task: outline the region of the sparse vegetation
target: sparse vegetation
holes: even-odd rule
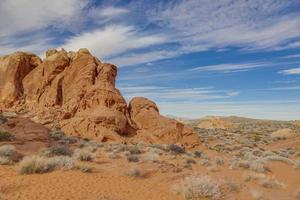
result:
[[[181,154],[185,152],[185,150],[181,147],[175,144],[171,144],[169,147],[169,151],[171,151],[171,153],[177,154]]]
[[[85,173],[89,173],[93,171],[93,167],[85,163],[79,163],[75,164],[75,169],[81,170],[80,171]]]
[[[14,146],[10,145],[4,145],[0,147],[0,164],[3,165],[8,165],[12,164],[17,161],[18,161],[19,157],[17,152]]]
[[[0,129],[0,141],[10,141],[14,140],[15,137],[14,134],[11,133],[6,131],[1,131]]]
[[[250,192],[251,197],[255,200],[261,200],[263,196],[263,193],[260,191],[253,189],[251,189]]]
[[[192,176],[185,177],[181,184],[177,186],[176,191],[183,194],[187,200],[195,200],[203,198],[210,198],[216,200],[221,198],[221,191],[219,187],[219,185],[212,181],[211,177],[207,176],[191,175]]]
[[[136,155],[128,155],[127,158],[128,162],[139,162],[139,157]]]
[[[145,177],[145,173],[146,174],[144,170],[138,167],[134,167],[132,168],[131,168],[126,171],[125,170],[125,175],[128,176],[132,177],[139,178]]]
[[[95,158],[95,154],[90,151],[86,149],[75,149],[73,156],[76,159],[82,161],[91,161]]]
[[[40,156],[50,157],[59,156],[70,156],[72,155],[72,151],[67,147],[69,146],[54,146],[44,149],[40,152]]]
[[[25,157],[20,163],[19,173],[21,174],[25,174],[42,173],[50,172],[57,169],[68,170],[69,170],[74,168],[74,161],[71,157],[65,156],[59,156],[47,158],[38,156],[32,156],[28,157]]]
[[[280,188],[284,186],[285,185],[274,178],[272,176],[271,178],[267,177],[268,178],[261,179],[260,184],[261,185],[266,188],[274,189],[275,188]]]

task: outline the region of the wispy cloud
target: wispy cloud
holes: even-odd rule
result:
[[[165,101],[174,102],[194,102],[206,100],[223,99],[230,98],[238,95],[240,93],[237,91],[230,91],[218,90],[213,87],[193,88],[174,88],[170,87],[150,86],[129,86],[125,87],[119,87],[122,93],[127,99],[131,99],[132,97],[139,96],[144,96],[155,100],[159,102]]]
[[[290,69],[279,71],[279,73],[287,75],[300,75],[300,68],[293,68],[291,69]]]
[[[271,65],[268,63],[245,63],[243,64],[222,64],[203,66],[190,69],[189,70],[189,71],[206,72],[233,72],[247,70],[261,67],[265,67]]]
[[[69,50],[77,50],[83,47],[87,48],[96,55],[101,58],[109,57],[125,52],[129,50],[149,47],[149,46],[163,43],[168,39],[161,35],[145,35],[138,32],[135,28],[131,26],[119,25],[113,25],[101,29],[95,30],[91,32],[82,33],[68,39],[67,38],[66,42],[61,46]]]

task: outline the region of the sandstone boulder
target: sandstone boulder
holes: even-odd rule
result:
[[[159,114],[159,110],[155,103],[151,101],[146,98],[140,97],[136,97],[130,101],[128,110],[133,123],[135,123],[137,128],[137,136],[143,138],[143,139],[152,143],[161,143],[172,144],[179,143],[185,146],[192,146],[198,144],[198,139],[196,135],[193,130],[189,128],[185,125],[175,120],[167,118]]]

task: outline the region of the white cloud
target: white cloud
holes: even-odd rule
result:
[[[68,39],[67,38],[66,42],[61,46],[69,50],[77,50],[84,47],[89,49],[92,53],[101,58],[109,57],[125,52],[129,50],[149,47],[149,46],[163,43],[167,40],[166,37],[159,35],[144,35],[139,33],[135,28],[131,26],[119,25],[114,25],[96,30],[95,31],[82,33]]]
[[[188,71],[206,72],[233,72],[237,71],[253,69],[254,68],[270,66],[270,64],[264,63],[246,63],[242,64],[221,64],[204,66],[193,68]]]
[[[92,17],[97,18],[109,18],[122,15],[127,13],[130,11],[124,8],[112,7],[107,7],[105,8],[93,8],[89,11],[89,15]]]
[[[174,39],[180,41],[182,45],[196,46],[201,49],[201,46],[205,47],[209,46],[212,48],[221,48],[229,46],[235,46],[253,49],[258,49],[273,48],[288,45],[292,48],[295,44],[291,43],[291,39],[297,39],[300,35],[300,19],[299,14],[292,14],[280,15],[277,13],[298,2],[293,0],[290,1],[268,0],[235,1],[234,3],[230,0],[209,1],[203,0],[192,0],[188,1],[183,1],[175,5],[169,4],[159,11],[150,12],[149,20],[161,24],[161,26],[172,30]]]
[[[164,50],[160,51],[155,51],[143,53],[127,54],[121,56],[117,56],[107,60],[107,61],[115,64],[120,67],[145,63],[153,61],[165,59],[175,57],[179,55],[179,53],[175,51],[169,51]]]
[[[279,73],[287,75],[300,75],[300,68],[293,68],[291,69],[283,70],[279,72]]]
[[[296,90],[300,90],[300,86],[291,86],[287,87],[273,87],[275,88],[261,89],[263,90],[278,91],[285,91]]]
[[[0,3],[0,37],[25,32],[30,32],[42,29],[51,26],[70,29],[74,28],[73,24],[74,22],[78,26],[81,20],[82,15],[82,11],[89,2],[86,0],[51,0],[51,2],[47,1],[35,0],[2,0]]]

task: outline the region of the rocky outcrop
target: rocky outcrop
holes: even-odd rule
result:
[[[170,119],[160,115],[159,110],[155,103],[143,97],[136,97],[130,101],[128,110],[129,110],[130,117],[136,125],[137,129],[137,136],[144,140],[149,141],[153,143],[179,143],[186,146],[192,146],[197,144],[198,140],[197,136],[194,134],[193,130],[189,128],[185,125],[173,119]]]
[[[1,102],[0,107],[20,109],[25,110],[32,114],[34,120],[41,123],[59,127],[68,134],[90,138],[96,138],[103,141],[113,140],[112,141],[132,140],[138,138],[147,142],[170,143],[183,143],[187,145],[197,143],[197,138],[193,132],[184,125],[174,120],[171,120],[160,115],[157,106],[152,102],[144,98],[135,98],[130,102],[129,109],[125,100],[119,91],[115,86],[115,79],[117,75],[117,67],[111,64],[103,63],[95,57],[91,55],[87,49],[81,49],[77,52],[67,52],[64,50],[59,51],[53,49],[46,51],[46,57],[42,62],[38,57],[31,54],[21,53],[13,54],[0,59],[0,86]]]
[[[8,107],[12,107],[14,103],[22,98],[24,92],[22,82],[23,78],[31,71],[41,63],[41,59],[31,53],[17,52],[7,56],[0,57],[0,105]]]

